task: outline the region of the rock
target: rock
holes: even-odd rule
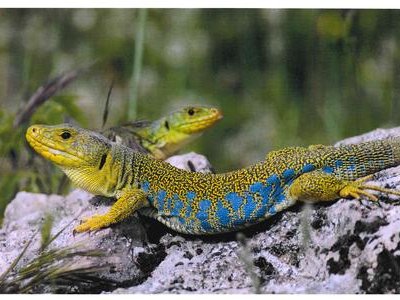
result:
[[[245,241],[234,233],[211,236],[193,236],[178,234],[151,219],[133,217],[125,222],[95,233],[72,236],[71,231],[78,222],[73,222],[54,242],[53,247],[59,247],[83,241],[86,248],[102,249],[108,256],[93,262],[100,263],[105,260],[111,263],[114,267],[98,275],[104,278],[109,278],[117,283],[114,289],[104,289],[103,292],[124,293],[253,293],[257,291],[264,293],[400,293],[398,277],[400,266],[400,206],[394,196],[380,195],[381,206],[365,200],[359,201],[341,199],[335,202],[310,206],[300,204],[244,231]],[[53,214],[55,221],[54,232],[66,225],[83,210],[82,216],[102,212],[107,209],[107,201],[100,199],[89,200],[91,195],[77,189],[67,196],[44,195],[21,192],[7,208],[3,227],[0,232],[0,272],[5,270],[39,226],[47,212]],[[373,183],[388,188],[400,188],[400,167],[377,172]],[[377,130],[361,136],[345,140],[340,143],[352,143],[400,135],[400,128],[385,130]],[[187,168],[187,161],[196,161],[188,155],[173,157],[174,164]],[[35,250],[30,250],[25,261],[34,255]],[[198,171],[201,164],[193,163]]]
[[[174,166],[188,171],[206,173],[213,173],[213,169],[210,163],[205,156],[192,152],[189,153],[181,155],[177,155],[169,157],[166,161],[167,162]]]
[[[3,259],[0,263],[0,273],[2,273],[19,254],[28,240],[35,236],[32,246],[28,250],[21,264],[27,263],[37,254],[40,244],[40,235],[38,231],[47,214],[54,218],[53,235],[65,227],[67,227],[51,245],[51,248],[58,248],[79,245],[79,249],[100,249],[106,253],[107,261],[111,266],[101,276],[108,279],[117,281],[122,284],[131,281],[133,277],[139,279],[142,273],[130,255],[132,245],[146,251],[143,247],[143,241],[144,230],[136,218],[132,217],[128,222],[112,229],[107,229],[93,233],[79,234],[73,236],[72,232],[74,227],[78,224],[81,217],[104,213],[107,209],[105,205],[95,206],[88,204],[93,195],[81,190],[76,190],[65,197],[54,195],[35,194],[23,192],[18,193],[15,199],[7,206],[3,226],[0,232],[0,252]],[[98,266],[104,263],[104,257],[92,257],[84,262]]]
[[[394,127],[396,128],[385,129],[379,128],[367,133],[360,135],[361,136],[352,137],[345,139],[335,144],[335,146],[337,146],[347,144],[353,144],[370,141],[374,140],[378,140],[395,137],[399,137],[400,135],[400,127]]]

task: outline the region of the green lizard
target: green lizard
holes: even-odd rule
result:
[[[291,147],[269,153],[264,161],[243,169],[223,174],[204,174],[180,170],[164,162],[134,151],[127,147],[112,142],[96,133],[66,124],[52,126],[34,125],[27,129],[26,138],[34,150],[60,167],[76,185],[94,194],[117,198],[116,202],[106,214],[92,216],[75,228],[76,232],[92,231],[109,226],[126,218],[136,211],[147,216],[153,217],[167,226],[179,232],[193,234],[213,234],[237,230],[246,226],[257,223],[293,205],[298,201],[312,202],[331,201],[340,198],[359,198],[363,196],[375,202],[378,198],[367,190],[373,190],[398,195],[398,191],[383,188],[365,183],[368,175],[383,169],[400,164],[400,139],[389,139],[339,147],[316,145],[307,148],[299,147]]]
[[[222,118],[222,114],[217,108],[198,106],[185,107],[153,122],[145,121],[136,121],[120,126],[110,128],[101,133],[112,141],[124,144],[134,149],[143,153],[149,153],[156,158],[164,160],[175,153],[187,144],[202,134],[203,131],[213,125]]]

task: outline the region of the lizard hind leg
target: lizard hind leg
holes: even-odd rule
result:
[[[321,170],[316,170],[301,175],[293,181],[288,190],[288,195],[292,200],[313,203],[319,202],[332,201],[341,197],[340,191],[346,187],[350,182],[339,178],[332,174],[326,173]],[[355,193],[352,189],[348,191],[348,195]]]
[[[311,172],[303,174],[294,180],[288,191],[290,197],[294,200],[313,203],[318,202],[335,200],[341,198],[359,199],[363,196],[371,201],[378,201],[378,197],[367,190],[376,191],[400,196],[400,191],[388,189],[373,185],[365,184],[367,180],[371,179],[372,175],[367,176],[354,181],[345,180],[339,178],[333,174],[326,173],[320,170],[316,170]]]

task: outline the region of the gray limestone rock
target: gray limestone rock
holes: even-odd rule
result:
[[[208,236],[192,236],[179,234],[148,218],[134,216],[125,222],[95,233],[72,236],[72,229],[79,221],[74,221],[54,242],[53,248],[80,242],[86,247],[100,249],[106,252],[106,258],[93,258],[94,263],[109,262],[113,267],[100,274],[102,278],[111,279],[117,283],[112,293],[348,293],[400,293],[399,273],[400,267],[400,206],[397,197],[380,194],[380,206],[365,200],[359,201],[341,199],[335,202],[310,206],[300,204],[244,231],[245,240],[239,239],[236,233]],[[81,213],[81,217],[105,211],[109,201],[97,198],[90,200],[92,195],[77,189],[67,196],[43,195],[20,192],[6,210],[5,222],[0,232],[0,274],[9,265],[39,226],[47,213],[53,214],[55,221],[54,232],[65,226]],[[390,188],[400,189],[400,167],[380,171],[371,183]],[[380,129],[361,136],[345,140],[340,143],[352,143],[400,135],[400,128],[386,130]],[[188,169],[188,159],[194,164],[196,171],[210,164],[201,158],[198,164],[191,154],[170,158],[175,165]],[[25,262],[37,251],[38,241],[26,255]]]
[[[144,252],[143,243],[144,230],[135,217],[112,229],[108,228],[99,232],[73,235],[73,228],[78,224],[80,218],[96,214],[102,214],[107,210],[107,206],[97,204],[98,201],[90,200],[94,196],[82,190],[76,190],[65,197],[54,195],[35,194],[23,192],[18,193],[15,198],[7,207],[5,214],[4,223],[0,231],[0,273],[4,272],[9,265],[19,254],[26,243],[33,237],[33,242],[19,265],[29,262],[38,252],[40,245],[40,236],[38,232],[47,214],[54,218],[53,235],[65,227],[65,230],[51,243],[51,248],[61,248],[76,245],[79,249],[86,250],[98,249],[106,253],[106,259],[102,257],[85,258],[83,263],[98,266],[106,263],[111,265],[101,276],[110,280],[116,281],[122,284],[140,278],[142,273],[135,262],[129,254],[133,245]],[[97,205],[92,205],[95,201]]]
[[[335,146],[337,146],[347,144],[353,144],[370,141],[374,140],[378,140],[395,137],[399,137],[400,135],[400,127],[394,127],[396,128],[385,129],[379,128],[367,133],[363,134],[359,136],[351,137],[343,140],[335,144]]]
[[[205,156],[192,152],[189,153],[181,155],[177,155],[169,157],[166,161],[167,162],[174,166],[188,171],[206,173],[212,173],[213,171],[212,167],[210,163]]]

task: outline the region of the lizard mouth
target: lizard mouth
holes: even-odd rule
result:
[[[204,129],[209,127],[218,121],[223,118],[222,112],[215,108],[212,111],[212,113],[208,115],[198,119],[191,122],[187,122],[186,121],[184,125],[179,126],[179,130],[182,132],[187,134],[191,134],[199,132],[204,130]]]
[[[83,154],[69,151],[59,143],[46,136],[44,128],[39,125],[33,125],[27,129],[26,135],[26,139],[31,147],[40,155],[58,165],[66,167],[67,166],[71,166],[81,165],[85,160]]]

